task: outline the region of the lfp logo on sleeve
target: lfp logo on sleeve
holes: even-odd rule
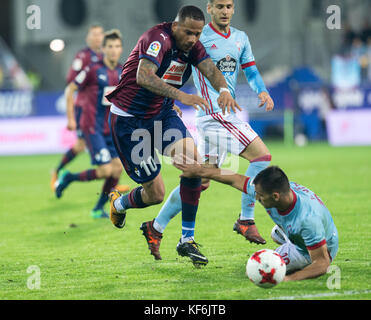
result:
[[[147,51],[147,54],[153,56],[153,57],[157,57],[160,51],[161,47],[161,46],[160,42],[156,41],[154,42],[152,42],[149,47]]]

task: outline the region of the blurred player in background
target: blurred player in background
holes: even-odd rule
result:
[[[117,184],[122,171],[122,165],[115,150],[109,128],[108,121],[110,103],[106,100],[105,95],[112,91],[119,82],[122,66],[118,63],[123,50],[121,33],[117,30],[112,30],[104,34],[103,49],[104,56],[102,60],[85,67],[67,87],[65,92],[67,103],[67,114],[69,127],[76,127],[76,123],[74,115],[74,109],[73,94],[78,90],[84,90],[85,92],[83,111],[81,115],[80,124],[80,128],[87,146],[89,150],[92,164],[99,166],[95,169],[91,169],[83,172],[73,174],[64,169],[59,171],[58,178],[55,191],[57,198],[61,197],[64,190],[74,181],[78,181],[85,182],[98,179],[105,179],[101,195],[95,207],[91,212],[92,218],[101,218],[108,217],[104,210],[104,205],[108,200],[108,195]]]
[[[101,49],[104,36],[104,28],[98,25],[92,25],[89,29],[86,38],[87,47],[77,53],[67,74],[67,84],[73,82],[77,75],[86,67],[103,59],[103,55]],[[70,162],[79,154],[84,151],[86,146],[79,125],[82,109],[85,103],[85,94],[84,90],[79,90],[74,103],[75,107],[74,109],[75,117],[74,121],[69,121],[67,125],[68,130],[76,131],[77,139],[75,145],[64,154],[56,170],[52,172],[51,185],[52,190],[55,191],[55,184],[59,171],[65,167]]]
[[[250,165],[246,172],[246,176],[253,177],[270,165],[271,157],[270,152],[264,143],[246,122],[240,120],[235,113],[225,115],[217,101],[219,94],[197,68],[193,66],[193,79],[199,93],[210,104],[211,110],[197,110],[197,128],[199,136],[198,143],[198,151],[203,156],[206,163],[221,166],[228,152],[237,155],[249,161]],[[228,84],[228,90],[234,98],[239,70],[242,69],[251,88],[257,93],[260,100],[260,107],[265,105],[266,111],[270,111],[274,108],[274,104],[266,88],[257,68],[248,37],[245,32],[236,29],[230,26],[231,20],[234,13],[234,0],[209,0],[207,10],[211,17],[211,23],[205,26],[199,40],[204,46],[214,63],[223,74]],[[181,211],[181,204],[179,186],[172,192],[156,218],[152,221],[145,222],[149,227],[155,230],[149,244],[152,254],[159,255],[159,247],[163,231],[171,219]],[[243,193],[241,213],[233,229],[251,242],[259,244],[267,243],[260,235],[255,225],[254,214],[255,198]],[[204,179],[201,189],[206,190],[210,182]],[[219,160],[213,162],[211,158]]]
[[[286,264],[286,274],[285,281],[301,280],[318,277],[326,273],[331,262],[336,256],[338,249],[338,233],[331,214],[322,201],[316,194],[307,188],[294,182],[290,182],[284,172],[276,166],[269,167],[260,172],[256,177],[252,178],[240,175],[227,170],[215,168],[206,168],[187,159],[187,165],[183,157],[176,157],[174,165],[183,172],[183,176],[187,177],[200,176],[227,184],[245,193],[255,197],[263,206],[271,218],[276,224],[271,233],[272,239],[281,246],[274,250],[281,255]]]
[[[86,38],[87,47],[81,50],[77,53],[67,74],[67,84],[73,82],[77,75],[86,67],[103,59],[102,46],[104,35],[104,30],[102,26],[95,24],[90,26]],[[79,154],[85,150],[86,146],[84,138],[80,128],[80,120],[85,102],[86,93],[85,90],[78,90],[74,104],[74,120],[71,119],[67,124],[67,130],[76,131],[77,136],[77,140],[74,146],[67,151],[63,156],[57,168],[52,173],[51,181],[50,185],[52,190],[55,191],[55,183],[56,183],[59,171],[65,167],[69,163]],[[127,190],[127,186],[116,185],[114,189],[124,192]]]
[[[141,186],[123,196],[116,192],[111,193],[111,220],[116,227],[121,228],[125,226],[126,211],[131,208],[143,208],[163,202],[165,190],[163,179],[160,172],[161,166],[156,154],[156,149],[163,155],[172,157],[180,152],[187,153],[191,159],[198,159],[197,149],[192,138],[182,121],[173,109],[175,100],[196,109],[209,107],[208,102],[199,96],[187,94],[179,90],[189,78],[192,71],[191,66],[197,66],[218,93],[218,103],[222,108],[235,109],[239,107],[227,89],[227,84],[222,74],[214,65],[199,40],[205,21],[204,13],[198,8],[190,5],[181,8],[174,22],[159,24],[143,34],[125,64],[119,86],[107,98],[112,102],[111,113],[111,130],[116,149],[129,176]],[[201,254],[194,239],[193,227],[198,207],[201,189],[201,179],[196,177],[191,179],[185,178],[180,180],[180,195],[182,211],[182,235],[177,247],[178,255],[189,257],[195,266],[208,264],[207,258]],[[152,229],[147,229],[147,224],[142,224],[141,229],[146,236],[150,237]],[[143,149],[143,156],[135,153]],[[135,136],[141,132],[143,136]],[[142,143],[142,149],[137,147]]]

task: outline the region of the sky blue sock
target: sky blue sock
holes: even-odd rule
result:
[[[241,213],[240,220],[247,220],[254,219],[254,213],[255,201],[256,201],[255,197],[244,193],[242,193],[241,209]],[[270,161],[258,161],[256,162],[251,162],[245,174],[245,176],[251,177],[251,178],[255,177],[258,173],[268,167],[270,163]]]
[[[180,196],[180,186],[178,185],[171,193],[165,203],[162,207],[158,215],[155,219],[154,226],[156,230],[162,233],[171,219],[175,217],[182,209],[182,204]]]

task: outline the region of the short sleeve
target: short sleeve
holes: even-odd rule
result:
[[[255,58],[252,52],[251,45],[248,37],[246,33],[244,33],[243,39],[243,43],[242,52],[240,58],[240,64],[242,69],[244,69],[251,66],[256,64],[255,62]]]
[[[75,57],[72,63],[68,73],[66,81],[68,83],[73,82],[76,77],[83,69],[86,64],[86,54],[83,52],[79,52]]]
[[[325,232],[324,227],[320,220],[315,219],[317,218],[312,218],[308,217],[307,219],[303,221],[302,226],[302,228],[300,233],[302,237],[306,247],[309,249],[307,250],[313,250],[318,248],[326,244]]]
[[[207,53],[205,48],[201,42],[199,40],[194,46],[191,51],[190,61],[193,66],[196,66],[204,60],[210,57]]]
[[[145,58],[151,61],[157,65],[157,67],[160,67],[164,56],[167,51],[171,46],[171,42],[170,38],[168,34],[162,30],[155,29],[147,32],[143,35],[139,41],[138,45],[139,51],[139,59]]]
[[[74,83],[81,89],[87,86],[91,81],[93,77],[92,76],[92,69],[90,66],[86,66],[80,73],[78,73],[74,80]]]

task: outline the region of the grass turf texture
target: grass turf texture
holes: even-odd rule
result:
[[[210,189],[202,195],[197,218],[196,231],[196,240],[202,244],[201,252],[209,258],[209,264],[204,269],[195,269],[188,259],[179,257],[175,249],[181,233],[181,214],[172,220],[165,232],[161,247],[162,261],[154,261],[139,228],[141,222],[154,219],[161,206],[129,211],[125,228],[121,230],[114,228],[108,220],[92,220],[89,214],[101,190],[102,182],[74,183],[67,189],[61,199],[57,200],[49,188],[50,171],[60,159],[60,155],[0,158],[0,253],[0,299],[97,299],[174,300],[225,299],[240,300],[281,298],[310,299],[371,299],[371,287],[370,249],[371,203],[371,149],[367,147],[332,148],[325,144],[315,144],[302,148],[287,148],[280,144],[268,143],[275,164],[283,168],[291,180],[307,186],[319,195],[332,213],[340,237],[339,252],[333,263],[341,269],[341,289],[331,290],[326,287],[330,274],[315,279],[297,282],[283,283],[272,289],[262,289],[255,286],[245,277],[245,265],[250,255],[259,249],[277,247],[269,237],[273,223],[259,203],[256,207],[256,222],[260,232],[267,241],[265,247],[251,244],[232,231],[233,224],[239,215],[241,194],[230,187],[213,182]],[[178,184],[179,171],[168,165],[164,165],[162,171],[166,186],[166,196]],[[27,273],[27,267],[37,265],[41,272],[41,285],[39,290],[27,289],[27,280],[35,273]],[[68,167],[71,171],[79,171],[89,167],[89,157],[84,153]],[[241,162],[239,173],[243,174],[247,166],[247,162]],[[124,173],[120,184],[128,183],[133,186]]]

